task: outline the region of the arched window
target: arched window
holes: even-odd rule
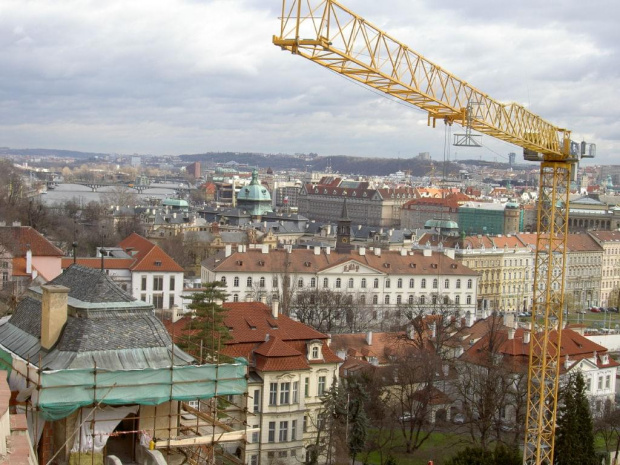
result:
[[[233,296],[233,300],[234,302],[238,302],[239,300],[239,296],[238,294],[234,294]]]
[[[252,287],[252,277],[248,277],[247,280],[247,287]]]
[[[233,282],[233,286],[235,287],[239,287],[239,277],[237,276],[235,276]]]
[[[455,304],[458,305],[460,304],[460,295],[456,295],[455,298]]]
[[[362,278],[361,283],[361,288],[366,288],[366,278]]]
[[[466,303],[469,305],[471,304],[472,300],[471,295],[468,295],[466,299]]]
[[[374,294],[376,295],[373,295],[372,302],[373,300],[373,304],[378,304],[378,295]]]
[[[363,294],[359,296],[359,303],[362,304],[366,304],[366,295],[363,295]]]
[[[386,288],[390,288],[391,284],[391,281],[388,277],[385,281],[385,286]]]
[[[379,288],[379,280],[380,279],[376,278],[374,280],[374,288]]]
[[[348,283],[348,288],[352,289],[354,286],[354,280],[353,278],[349,278]]]
[[[409,295],[408,299],[408,303],[411,304],[415,303],[414,302],[414,297],[413,295]]]
[[[424,277],[421,281],[421,288],[424,289],[426,288],[426,280]]]
[[[226,277],[224,276],[222,276],[220,280],[220,281],[224,287],[226,284]]]
[[[401,295],[397,295],[397,298],[396,303],[400,305],[402,302],[402,297]]]
[[[434,278],[436,279],[433,279],[433,289],[437,289],[438,287],[438,279]]]
[[[319,350],[316,346],[312,348],[312,358],[314,359],[318,359],[319,355]]]
[[[262,288],[266,287],[265,286],[265,277],[261,277],[259,281],[259,286]]]
[[[324,278],[323,281],[323,288],[328,288],[328,278]]]
[[[425,303],[425,297],[423,294],[422,297],[421,295],[419,299],[420,303],[420,304],[424,305]]]
[[[444,283],[444,287],[445,289],[449,289],[450,286],[449,279],[445,279]]]
[[[469,279],[467,283],[467,289],[471,289],[472,287],[473,280],[471,279]]]
[[[316,287],[316,278],[312,277],[314,278],[311,278],[310,283],[310,287],[312,288]]]
[[[415,281],[412,277],[409,281],[409,288],[414,288],[414,285]]]
[[[444,305],[445,305],[449,304],[449,300],[448,296],[444,296],[443,301]]]
[[[456,281],[456,289],[460,289],[461,287],[461,281],[462,280],[458,279]]]
[[[302,289],[304,286],[304,282],[303,278],[299,278],[297,284],[298,288]]]
[[[391,304],[390,303],[390,295],[385,295],[384,299],[384,303],[387,305]]]
[[[397,288],[399,288],[399,289],[403,287],[403,282],[402,278],[399,278],[397,281]]]
[[[432,303],[433,305],[437,304],[437,294],[433,294],[432,297]]]
[[[272,277],[272,286],[273,288],[277,288],[278,286],[278,278],[279,277],[276,276]]]
[[[341,278],[337,278],[335,282],[335,287],[337,288],[341,288]]]

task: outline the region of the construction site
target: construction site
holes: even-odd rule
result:
[[[58,463],[82,464],[123,463],[244,463],[243,445],[247,433],[244,420],[247,391],[247,363],[242,359],[220,360],[219,350],[206,350],[203,344],[189,336],[183,337],[183,349],[173,343],[162,322],[153,315],[152,306],[133,299],[121,290],[105,273],[75,265],[47,285],[31,288],[12,316],[4,319],[0,329],[2,369],[8,371],[8,381],[12,395],[10,405],[12,412],[25,414],[30,432],[31,450],[39,464]]]

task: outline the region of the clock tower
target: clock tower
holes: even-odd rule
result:
[[[346,197],[344,200],[342,212],[341,217],[338,222],[337,230],[336,245],[336,251],[339,252],[346,253],[350,252],[353,248],[350,242],[351,240],[351,221],[348,215]]]

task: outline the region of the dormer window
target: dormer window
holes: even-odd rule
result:
[[[308,360],[320,360],[323,358],[322,351],[322,341],[318,340],[312,340],[307,343],[308,347]]]
[[[162,262],[160,261],[155,261],[154,265],[158,267],[162,266]]]

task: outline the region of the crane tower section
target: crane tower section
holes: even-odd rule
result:
[[[541,162],[539,186],[536,259],[528,375],[528,402],[526,415],[524,464],[553,464],[553,457],[561,350],[560,330],[552,341],[549,334],[557,326],[562,326],[570,182],[576,171],[575,167],[580,157],[594,157],[595,145],[570,141],[570,131],[554,126],[517,103],[505,104],[497,101],[433,63],[343,6],[334,0],[283,0],[281,17],[280,34],[273,37],[273,43],[283,49],[304,57],[351,79],[401,100],[428,113],[428,122],[434,127],[438,119],[450,124],[455,122],[465,127],[522,147],[525,159]]]

